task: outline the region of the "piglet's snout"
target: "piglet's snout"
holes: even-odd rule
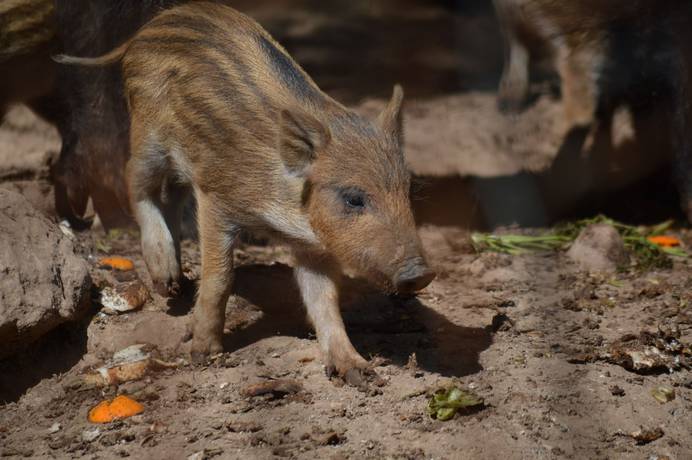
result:
[[[395,277],[394,282],[398,293],[413,293],[421,290],[431,283],[437,274],[433,270],[429,268],[425,261],[421,258],[416,258],[411,260],[399,270]]]

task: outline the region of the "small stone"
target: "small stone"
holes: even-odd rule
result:
[[[199,451],[187,457],[187,460],[203,460],[205,455],[204,451]]]
[[[334,431],[330,431],[316,438],[317,444],[325,446],[328,445],[337,445],[343,443],[345,440],[345,438]]]
[[[287,379],[275,379],[250,385],[241,390],[241,394],[248,397],[261,396],[259,395],[270,394],[277,399],[288,394],[294,394],[302,391],[303,387],[301,383],[295,380]]]
[[[620,396],[620,397],[625,395],[625,390],[618,386],[619,385],[614,385],[610,387],[609,388],[609,389],[612,395],[616,396]]]
[[[567,256],[579,265],[584,270],[596,272],[615,272],[619,267],[626,266],[629,262],[629,258],[622,239],[618,232],[613,226],[606,224],[593,224],[585,227],[576,239],[568,251]]]
[[[136,310],[142,307],[149,298],[149,293],[147,289],[139,279],[128,283],[119,284],[116,288],[106,287],[102,290],[100,301],[103,307],[103,311],[108,314],[118,314]]]
[[[52,434],[56,433],[61,430],[62,427],[60,423],[57,422],[52,424],[48,431],[51,435]]]
[[[82,440],[85,442],[91,442],[95,440],[99,437],[101,433],[99,429],[100,428],[90,428],[92,429],[85,430],[82,434]]]
[[[659,427],[655,427],[657,428],[649,429],[642,428],[635,432],[630,433],[629,436],[636,440],[638,445],[647,444],[660,438],[664,435],[663,430]]]
[[[252,422],[231,421],[226,423],[226,427],[229,432],[233,432],[240,433],[247,432],[254,433],[262,430],[262,426],[256,423]]]

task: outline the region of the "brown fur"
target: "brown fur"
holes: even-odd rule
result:
[[[692,94],[689,75],[692,75],[692,50],[689,45],[692,26],[692,3],[687,0],[607,0],[494,0],[499,22],[507,42],[505,64],[499,90],[499,107],[509,111],[520,110],[528,100],[529,64],[538,42],[546,42],[552,52],[561,81],[563,102],[568,128],[590,126],[596,119],[597,110],[606,131],[616,105],[627,104],[634,110],[651,112],[651,107],[661,107],[670,116],[670,134],[674,150],[673,177],[681,196],[682,208],[692,223],[692,137],[690,131],[692,116]]]
[[[299,266],[296,276],[327,361],[341,374],[366,365],[348,340],[338,309],[337,279],[340,269],[350,269],[377,282],[387,291],[402,289],[402,280],[411,278],[408,288],[419,289],[431,281],[433,275],[426,265],[408,199],[410,176],[403,161],[401,115],[402,91],[398,86],[388,107],[375,122],[363,118],[322,93],[312,80],[256,22],[228,7],[201,1],[164,11],[142,28],[122,49],[101,60],[111,60],[121,53],[125,90],[131,114],[131,157],[128,174],[132,206],[142,230],[143,252],[153,279],[174,290],[180,274],[178,236],[180,198],[190,186],[197,197],[202,259],[202,279],[195,311],[193,352],[201,354],[221,351],[223,318],[233,276],[231,251],[239,229],[266,234],[294,246]],[[94,64],[98,61],[67,58],[74,63]]]
[[[54,51],[54,12],[52,0],[3,0],[0,4],[0,121],[9,104],[20,102],[26,102],[42,115],[52,120],[51,114],[47,110],[43,110],[41,98],[47,97],[53,91],[55,76],[55,65],[50,59],[50,53]]]
[[[54,37],[54,9],[52,0],[3,0],[0,4],[0,63],[15,56],[32,54],[43,49]]]
[[[506,43],[506,58],[500,85],[499,102],[501,108],[512,111],[520,110],[528,99],[529,64],[537,42],[547,43],[561,80],[565,117],[569,126],[587,126],[593,121],[598,99],[597,77],[609,48],[604,30],[607,22],[616,17],[631,14],[628,8],[633,4],[625,0],[619,1],[580,0],[576,1],[548,0],[494,0],[495,7]]]

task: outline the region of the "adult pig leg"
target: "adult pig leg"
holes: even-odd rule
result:
[[[529,93],[529,76],[530,54],[528,49],[517,30],[519,26],[517,23],[520,19],[521,15],[517,2],[512,0],[494,0],[494,4],[505,43],[504,48],[505,57],[498,97],[498,107],[504,112],[510,113],[519,112],[525,106]]]
[[[576,47],[571,47],[565,44],[557,45],[558,51],[557,66],[561,81],[562,97],[566,121],[568,128],[589,127],[594,121],[599,98],[598,83],[598,73],[602,64],[603,58],[602,52],[596,44],[587,43]]]
[[[83,163],[85,158],[81,151],[81,147],[76,136],[67,130],[61,128],[62,144],[60,154],[56,163],[50,167],[55,189],[55,205],[56,211],[61,218],[66,218],[74,228],[80,230],[88,228],[91,224],[90,220],[84,218],[89,196],[89,191],[85,180]]]
[[[672,135],[674,152],[673,169],[674,179],[679,192],[682,209],[686,216],[689,223],[692,224],[692,41],[692,32],[689,27],[688,21],[683,20],[676,23],[673,36],[677,38],[674,44],[677,49],[676,61],[674,65],[673,80],[673,112]],[[680,17],[689,17],[689,13]],[[689,6],[687,10],[692,10]]]

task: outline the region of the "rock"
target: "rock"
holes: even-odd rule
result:
[[[629,258],[622,239],[615,228],[607,224],[593,224],[584,228],[567,252],[567,256],[574,261],[582,268],[589,271],[598,272],[612,272],[629,263]]]
[[[241,390],[241,394],[251,397],[269,394],[277,398],[283,397],[284,395],[297,393],[303,390],[303,387],[301,383],[295,380],[287,379],[274,379],[250,385]]]
[[[136,315],[131,315],[122,321],[112,322],[105,330],[96,322],[91,322],[87,329],[87,341],[88,353],[101,356],[109,356],[121,350],[134,344],[148,343],[155,346],[162,355],[184,355],[189,354],[189,350],[191,335],[189,320],[188,316],[173,316],[163,311],[155,311],[139,310]]]
[[[612,395],[621,397],[626,395],[625,394],[625,390],[617,385],[613,385],[609,387],[609,389]]]
[[[62,323],[80,318],[88,310],[91,281],[86,261],[75,255],[73,241],[45,216],[38,211],[21,195],[11,191],[0,189],[0,258],[0,357],[5,356],[22,346],[34,340]]]
[[[90,429],[84,430],[82,433],[82,439],[83,441],[88,443],[92,442],[98,438],[100,436],[101,432],[99,428],[92,428]]]
[[[49,434],[53,434],[56,433],[62,429],[62,427],[60,423],[58,422],[56,422],[52,424],[48,431]]]
[[[20,194],[26,198],[36,209],[47,215],[55,215],[55,204],[54,190],[52,184],[47,179],[43,179],[0,182],[0,188],[9,190]]]
[[[634,432],[627,434],[636,441],[638,445],[642,445],[647,444],[660,438],[664,435],[664,431],[659,427],[652,428],[642,428]]]
[[[150,373],[160,370],[178,367],[183,361],[173,362],[167,362],[158,358],[158,350],[154,346],[147,344],[137,344],[126,348],[114,354],[111,360],[103,366],[93,371],[88,372],[83,376],[86,384],[100,386],[114,385],[130,381],[138,380]]]
[[[606,352],[600,357],[608,361],[621,366],[628,370],[642,374],[667,373],[683,369],[689,369],[691,352],[689,344],[667,334],[665,329],[660,328],[655,334],[647,331],[641,331],[639,335],[627,334],[609,345]]]
[[[100,302],[103,306],[102,312],[113,315],[121,313],[126,313],[141,308],[149,298],[148,291],[142,282],[137,280],[128,283],[120,284],[114,288],[106,287],[102,290]]]

